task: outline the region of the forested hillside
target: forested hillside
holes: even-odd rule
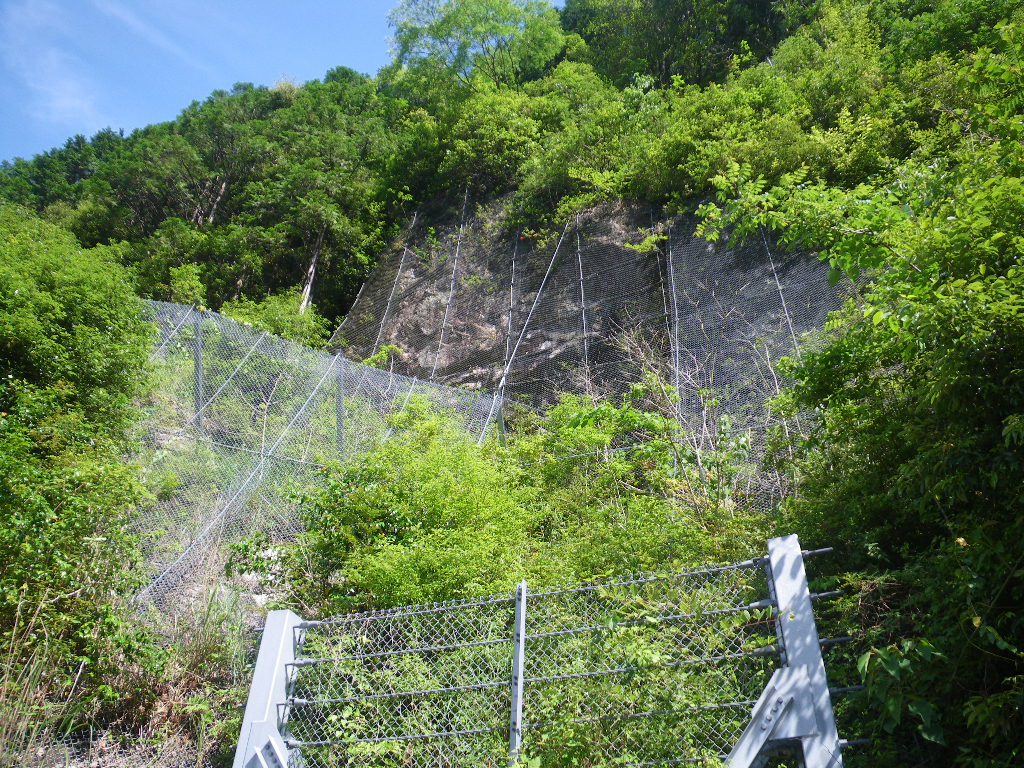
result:
[[[306,532],[268,557],[266,541],[239,546],[232,567],[263,583],[278,603],[316,613],[463,596],[511,586],[520,571],[547,582],[737,558],[769,534],[796,531],[809,546],[833,545],[846,596],[830,621],[859,638],[851,653],[867,686],[856,705],[859,729],[874,740],[850,765],[1009,766],[1024,756],[1024,157],[1024,2],[1012,0],[568,0],[558,9],[540,0],[402,0],[393,11],[394,62],[370,77],[341,66],[310,83],[238,84],[185,108],[177,119],[124,135],[109,130],[0,167],[0,563],[0,765],[23,765],[54,734],[104,728],[130,741],[185,733],[205,761],[233,739],[242,666],[237,621],[216,595],[193,628],[159,635],[131,607],[140,544],[129,521],[163,492],[160,479],[123,457],[134,455],[133,409],[147,401],[147,328],[137,296],[203,306],[313,347],[327,343],[380,255],[415,222],[429,237],[468,199],[504,208],[503,224],[531,241],[548,242],[578,212],[619,200],[700,217],[706,238],[766,237],[829,261],[831,282],[850,281],[854,295],[803,355],[780,361],[777,371],[794,383],[770,405],[778,414],[813,414],[812,428],[774,435],[769,468],[789,478],[793,494],[768,515],[740,508],[732,491],[745,446],[725,422],[714,452],[695,455],[671,415],[679,396],[652,366],[625,399],[566,398],[548,412],[511,418],[507,444],[463,442],[439,415],[413,408],[394,417],[405,432],[364,459],[328,470],[324,490],[300,494]],[[654,235],[638,250],[653,253],[661,241]]]
[[[74,233],[83,245],[130,242],[124,261],[134,270],[143,295],[204,303],[215,309],[227,302],[297,291],[333,321],[343,314],[377,253],[419,208],[470,185],[475,195],[515,189],[515,207],[523,220],[541,226],[598,199],[617,196],[685,207],[715,192],[711,180],[737,162],[769,182],[805,166],[808,178],[848,188],[914,155],[942,153],[943,127],[965,98],[955,83],[963,52],[1004,45],[994,26],[1011,15],[1013,2],[920,3],[920,8],[887,2],[769,3],[754,0],[614,3],[569,1],[560,14],[538,1],[440,5],[407,2],[393,11],[396,63],[370,78],[339,66],[317,83],[240,84],[187,107],[175,121],[144,128],[125,137],[107,130],[90,139],[79,136],[33,159],[5,163],[0,179],[3,198],[36,210]]]

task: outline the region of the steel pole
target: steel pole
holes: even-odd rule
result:
[[[523,688],[524,678],[524,656],[526,629],[526,616],[527,584],[524,580],[517,587],[515,607],[515,622],[513,638],[513,657],[511,681],[510,753],[510,766],[515,766],[519,761],[522,739]]]

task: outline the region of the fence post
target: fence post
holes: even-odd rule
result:
[[[295,660],[296,645],[300,638],[295,635],[303,619],[291,611],[279,610],[269,612],[266,621],[243,719],[240,736],[233,763],[233,768],[286,768],[288,751],[280,731],[279,708],[287,702],[288,665]]]
[[[775,671],[754,707],[751,719],[726,762],[728,768],[744,768],[758,764],[763,749],[772,740],[800,740],[804,768],[841,768],[843,764],[840,741],[835,721],[801,548],[796,534],[768,541],[769,578],[777,611],[776,626],[781,643],[782,667]]]
[[[499,443],[504,447],[507,443],[507,432],[504,417],[504,406],[503,404],[498,407],[495,418],[499,433]]]
[[[515,766],[519,759],[522,739],[522,729],[524,658],[524,652],[526,629],[526,613],[527,585],[524,579],[517,587],[515,607],[515,622],[513,638],[513,655],[511,688],[510,749],[510,766]]]
[[[343,364],[340,368],[336,381],[336,442],[339,455],[344,456],[345,450],[345,429],[346,413],[344,399],[344,380],[347,370],[347,361],[340,350],[334,354],[343,358]]]
[[[796,534],[773,539],[768,542],[771,576],[775,586],[778,611],[777,623],[783,639],[785,664],[792,668],[804,667],[807,671],[808,689],[801,699],[804,706],[812,710],[818,725],[817,733],[804,736],[801,740],[806,768],[834,768],[842,765],[841,747],[828,686],[827,680],[800,543]]]
[[[194,374],[195,424],[199,431],[203,432],[203,408],[205,404],[205,399],[203,371],[203,337],[202,326],[203,314],[200,310],[196,316],[194,324],[193,360]]]

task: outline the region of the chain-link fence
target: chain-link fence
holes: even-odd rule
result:
[[[136,528],[143,539],[153,578],[140,597],[167,609],[203,591],[211,574],[222,571],[226,545],[244,535],[265,532],[271,540],[293,535],[298,527],[293,491],[316,481],[324,464],[351,458],[388,439],[396,429],[395,414],[419,401],[448,414],[473,435],[481,434],[495,409],[491,396],[418,380],[297,345],[212,313],[174,304],[151,302],[152,316],[159,329],[158,345],[152,355],[155,385],[142,418],[147,480],[155,492],[156,504],[137,519]]]
[[[764,573],[756,561],[705,570],[665,575],[643,575],[533,593],[521,587],[516,594],[353,615],[330,621],[305,623],[300,657],[294,662],[294,684],[286,718],[296,766],[360,765],[453,766],[508,765],[510,726],[521,734],[521,743],[513,746],[524,760],[536,758],[545,766],[656,765],[717,759],[729,751],[749,720],[749,712],[773,671],[778,650]],[[510,685],[510,674],[519,658],[520,681]]]
[[[797,536],[768,541],[768,555],[750,561],[683,572],[635,575],[531,593],[525,581],[511,594],[353,614],[328,620],[305,621],[288,610],[269,614],[235,759],[236,768],[273,764],[317,768],[342,765],[467,768],[480,766],[533,765],[564,767],[695,765],[749,768],[786,749],[801,751],[806,768],[840,768],[844,745],[837,732],[821,649],[836,641],[819,639],[813,612],[811,595]]]
[[[298,766],[354,765],[490,765],[508,761],[509,675],[513,657],[512,636],[515,608],[515,596],[499,596],[464,602],[410,607],[399,611],[359,614],[309,626],[297,665],[293,695],[289,702],[291,738],[304,746],[297,747]]]

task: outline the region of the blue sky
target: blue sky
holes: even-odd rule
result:
[[[77,132],[88,136],[105,127],[129,131],[147,124],[172,119],[193,100],[203,100],[214,89],[229,89],[236,81],[272,85],[284,78],[300,83],[319,78],[331,67],[343,65],[371,75],[389,61],[387,13],[398,0],[0,0],[0,159],[26,157],[62,144]]]

